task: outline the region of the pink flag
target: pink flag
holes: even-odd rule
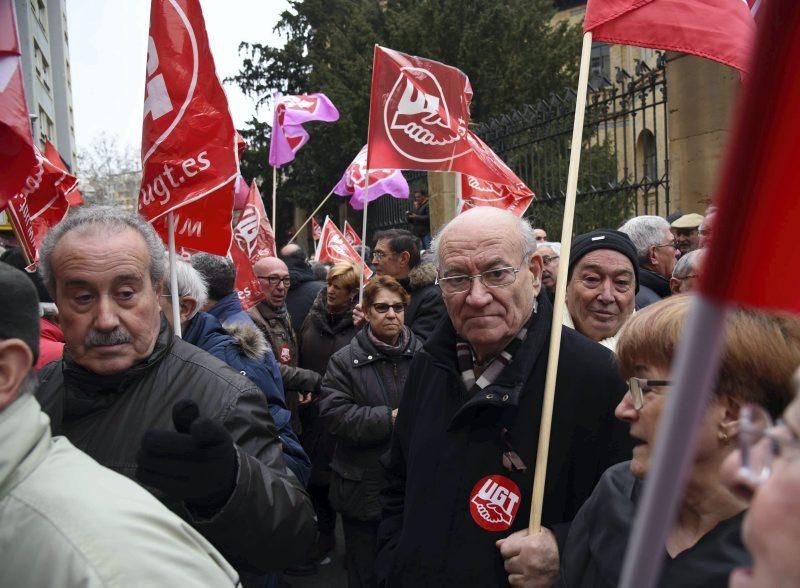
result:
[[[363,266],[364,277],[366,281],[372,276],[373,272],[363,263],[362,259],[335,224],[331,221],[330,217],[326,217],[322,230],[320,242],[315,258],[318,261],[331,263],[335,263],[339,261],[348,260]]]
[[[344,226],[344,235],[349,244],[354,247],[362,245],[362,241],[357,232],[352,228],[346,220]]]
[[[351,196],[350,203],[355,210],[363,210],[365,199],[368,195],[370,203],[386,193],[396,198],[405,199],[409,198],[409,188],[407,182],[399,169],[385,169],[369,170],[369,177],[367,182],[367,146],[365,144],[345,171],[339,182],[333,190],[337,194],[341,196]]]
[[[339,112],[330,100],[323,93],[316,93],[291,96],[276,96],[269,159],[270,165],[279,167],[293,160],[297,152],[309,139],[308,132],[303,128],[302,124],[313,121],[333,122],[339,119]]]

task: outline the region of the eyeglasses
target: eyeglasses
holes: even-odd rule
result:
[[[392,253],[388,253],[380,251],[374,251],[372,254],[372,258],[378,260],[380,260],[386,257]]]
[[[668,380],[646,379],[635,377],[628,378],[629,393],[633,401],[634,407],[637,412],[642,410],[644,403],[644,398],[646,394],[652,391],[654,387],[663,386],[671,386],[672,382]]]
[[[541,257],[544,265],[548,265],[553,261],[559,259],[560,256],[556,255],[552,256],[548,255],[542,255]]]
[[[375,303],[370,306],[376,311],[381,314],[385,314],[391,309],[397,314],[403,313],[406,309],[406,305],[401,303],[394,304],[380,303]]]
[[[276,286],[282,282],[285,287],[289,287],[291,283],[291,278],[288,276],[284,277],[276,276],[255,276],[260,280],[266,280],[270,286]]]
[[[769,414],[759,405],[747,404],[741,408],[739,416],[739,434],[740,462],[739,475],[753,484],[763,484],[772,474],[774,458],[796,456],[800,453],[800,437],[780,419],[774,424]]]
[[[510,285],[515,281],[517,273],[521,270],[521,266],[516,268],[508,266],[492,269],[478,274],[470,275],[460,275],[444,277],[437,277],[435,283],[441,288],[443,292],[450,294],[467,292],[471,287],[473,280],[479,279],[484,286],[488,288],[493,288],[502,287]]]

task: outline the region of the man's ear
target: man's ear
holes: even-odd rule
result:
[[[410,266],[410,254],[408,251],[404,251],[400,254],[400,258],[401,262],[408,266],[409,264]]]
[[[16,400],[21,384],[33,366],[33,354],[29,347],[20,339],[8,339],[0,341],[0,412]]]
[[[669,282],[670,290],[672,294],[677,294],[680,292],[680,288],[682,283],[680,279],[671,277]]]
[[[188,296],[184,296],[179,299],[180,311],[180,319],[182,324],[189,320],[194,315],[197,308],[198,304],[197,300],[193,298]]]
[[[541,286],[541,279],[543,268],[543,262],[541,256],[532,253],[529,254],[528,267],[534,278],[534,287],[537,295]]]

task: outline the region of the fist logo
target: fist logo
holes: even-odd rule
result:
[[[413,161],[422,162],[442,162],[457,158],[471,151],[467,144],[460,145],[467,133],[466,121],[460,118],[456,119],[451,114],[440,83],[434,74],[426,69],[413,67],[404,67],[394,84],[384,107],[384,124],[386,134],[395,149],[405,157]]]

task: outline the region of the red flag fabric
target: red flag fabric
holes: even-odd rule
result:
[[[248,255],[242,250],[238,241],[234,241],[230,249],[230,256],[234,264],[236,271],[236,277],[234,287],[236,291],[243,308],[246,310],[254,306],[266,298],[260,286],[260,284],[254,272]]]
[[[509,211],[521,218],[534,198],[534,193],[521,182],[517,185],[496,184],[461,174],[461,194],[462,204],[459,214],[471,208],[485,206],[499,208]]]
[[[467,76],[458,69],[438,62],[409,55],[375,45],[371,91],[367,169],[409,169],[435,171],[456,171],[496,183],[506,183],[507,179],[503,169],[496,165],[494,153],[468,128],[470,120],[469,107],[472,96],[472,90]]]
[[[139,197],[139,212],[151,222],[176,209],[232,185],[238,170],[237,139],[224,92],[216,74],[199,2],[191,0],[152,0],[149,35],[142,143],[142,182]]]
[[[313,216],[311,220],[312,228],[312,239],[315,241],[319,241],[321,237],[322,233],[322,228]]]
[[[66,190],[77,183],[76,179],[51,163],[35,149],[34,152],[37,159],[37,164],[33,176],[36,180],[36,190],[27,194],[23,191],[12,198],[8,203],[7,212],[24,254],[30,263],[38,262],[38,250],[44,237],[48,231],[65,217],[69,208],[66,194]]]
[[[175,228],[175,250],[184,249],[190,252],[202,251],[221,256],[227,256],[231,245],[232,229],[233,183],[228,183],[200,200],[189,203],[174,212]],[[168,215],[163,215],[152,223],[164,243],[168,243]]]
[[[362,241],[359,235],[347,221],[345,221],[343,235],[344,233],[345,238],[350,245],[354,247],[357,246],[362,245]]]
[[[261,196],[254,179],[250,186],[249,194],[241,215],[234,229],[234,238],[240,249],[244,251],[252,265],[264,257],[277,257],[274,234],[265,210]]]
[[[800,199],[797,194],[800,177],[796,154],[800,127],[800,116],[797,109],[800,92],[800,3],[795,0],[768,0],[759,12],[760,22],[753,71],[745,83],[738,107],[736,121],[727,152],[722,179],[714,200],[719,207],[713,222],[710,249],[701,279],[701,291],[709,298],[722,302],[800,312],[800,250],[797,230],[800,225]],[[771,257],[765,262],[764,252],[770,252]]]
[[[326,217],[323,227],[319,246],[316,253],[315,260],[326,263],[335,263],[339,261],[348,260],[363,266],[364,279],[369,280],[373,273],[363,262],[360,256],[348,242],[342,233],[329,217]]]
[[[37,164],[22,77],[22,67],[16,21],[14,0],[0,0],[0,212],[4,209],[10,199],[20,193],[30,194],[36,190],[37,175],[33,172]]]
[[[746,72],[755,39],[755,24],[747,0],[588,0],[583,26],[584,32],[592,31],[594,41],[598,41],[683,52],[714,60]]]
[[[70,206],[76,206],[85,204],[81,193],[78,187],[78,182],[77,178],[69,173],[66,166],[56,148],[48,139],[45,143],[44,157],[52,164],[64,172],[62,177],[57,185],[61,185],[64,191],[67,196],[67,200]]]

